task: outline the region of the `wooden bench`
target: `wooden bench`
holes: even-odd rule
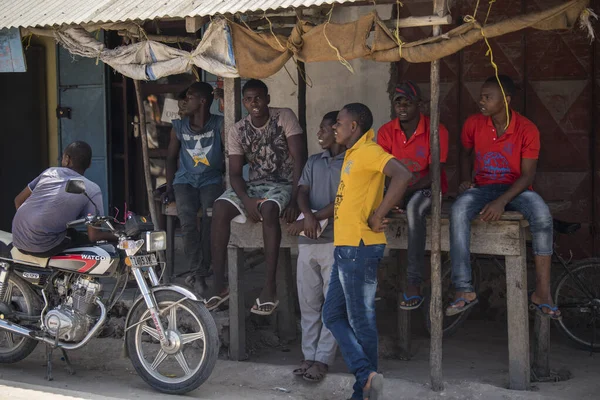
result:
[[[525,390],[530,387],[530,359],[526,251],[527,223],[519,213],[505,212],[500,221],[494,222],[472,221],[471,253],[505,256],[506,268],[508,331],[509,385],[510,389]],[[228,248],[228,264],[230,295],[230,359],[235,360],[247,359],[245,343],[245,318],[247,306],[244,302],[243,289],[243,267],[244,249],[263,248],[262,228],[259,224],[249,223],[243,224],[231,223],[231,236]],[[282,224],[282,237],[277,277],[277,287],[280,306],[278,313],[278,326],[280,334],[286,339],[295,337],[296,330],[290,248],[297,246],[297,238],[286,234],[285,224]],[[547,318],[536,317],[536,342],[534,348],[534,366],[538,374],[548,370],[549,322]],[[392,217],[386,233],[388,243],[387,247],[391,249],[407,249],[407,242],[408,229],[405,215],[400,214]],[[401,346],[407,352],[410,347],[410,327],[408,312],[401,311],[399,315],[399,325]],[[449,251],[449,219],[444,214],[442,218],[441,247],[442,251]],[[428,236],[428,248],[430,241]]]

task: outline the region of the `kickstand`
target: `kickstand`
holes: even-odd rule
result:
[[[45,379],[49,381],[53,381],[52,370],[52,355],[54,348],[55,347],[49,344],[46,344],[46,355],[47,367],[47,371]]]
[[[66,351],[62,348],[61,347],[62,356],[63,354],[62,360],[65,361],[67,368],[68,373],[71,375],[75,375],[75,371],[71,363]]]

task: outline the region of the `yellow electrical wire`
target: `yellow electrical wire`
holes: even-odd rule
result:
[[[485,55],[490,57],[490,62],[494,70],[496,79],[499,86],[501,90],[505,107],[506,115],[507,119],[505,129],[507,129],[509,125],[510,121],[510,113],[509,106],[507,100],[505,91],[499,77],[499,72],[497,64],[494,61],[492,48],[485,34],[484,27],[488,20],[491,10],[493,4],[497,0],[490,0],[485,20],[483,26],[480,26],[481,33],[484,40],[486,44],[488,49]],[[473,15],[468,15],[464,17],[464,22],[476,24],[477,20],[475,19],[478,9],[480,0],[478,0],[474,11]]]

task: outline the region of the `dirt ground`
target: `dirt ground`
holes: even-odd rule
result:
[[[380,330],[380,369],[386,378],[386,399],[574,399],[583,400],[600,398],[600,354],[591,354],[571,347],[556,331],[552,330],[551,368],[556,371],[568,371],[573,378],[563,382],[534,383],[531,391],[521,392],[506,389],[508,377],[507,331],[502,291],[503,284],[495,274],[483,294],[489,297],[486,308],[475,311],[454,336],[444,340],[443,367],[445,390],[439,393],[431,392],[429,376],[429,338],[426,331],[422,312],[415,311],[412,322],[413,343],[411,361],[402,361],[397,358],[396,341],[396,321],[394,301],[385,298],[377,304],[378,323]],[[245,398],[332,400],[349,398],[353,377],[348,374],[340,352],[326,380],[318,385],[308,384],[290,373],[302,358],[299,339],[291,343],[281,343],[276,333],[276,317],[266,318],[248,314],[247,325],[247,347],[250,360],[242,362],[227,361],[228,311],[213,313],[223,336],[221,359],[208,382],[188,397],[208,399]],[[121,340],[113,339],[95,339],[86,349],[72,353],[72,361],[80,370],[77,376],[60,378],[60,382],[81,387],[90,386],[89,393],[95,393],[95,387],[108,380],[117,380],[123,387],[119,390],[110,390],[105,394],[119,398],[154,398],[154,394],[135,374],[129,362],[121,356]],[[39,349],[31,358],[11,367],[0,366],[0,378],[23,381],[17,371],[27,372],[29,383],[44,384],[43,354]],[[246,271],[245,280],[246,304],[250,305],[259,292],[264,281],[264,265]],[[135,290],[125,296],[133,298]],[[117,318],[113,321],[117,326],[121,320]],[[183,256],[178,248],[178,260]],[[178,272],[184,272],[178,262]]]

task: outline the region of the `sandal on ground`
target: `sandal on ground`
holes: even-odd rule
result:
[[[204,300],[205,305],[209,312],[219,307],[220,305],[229,300],[230,295],[228,289],[227,292],[221,296],[220,295],[216,295]]]
[[[405,305],[400,304],[399,307],[403,310],[409,311],[417,309],[422,305],[424,301],[424,297],[420,295],[417,295],[408,297],[405,292],[404,294],[403,292],[403,297]],[[418,302],[411,306],[410,306],[406,304],[412,300],[418,300],[416,301]]]
[[[252,307],[250,311],[255,314],[263,316],[267,316],[273,314],[273,313],[277,308],[279,304],[279,301],[277,300],[274,302],[267,302],[261,303],[260,299],[256,297],[256,304]],[[269,310],[264,310],[263,308],[267,306],[273,307]]]
[[[476,298],[470,301],[466,299],[461,297],[452,302],[448,308],[446,310],[445,315],[447,316],[451,316],[459,314],[467,310],[477,304],[478,304],[478,298]],[[462,307],[453,307],[461,301],[465,303]]]
[[[303,376],[309,368],[313,365],[314,361],[310,360],[302,360],[300,367],[294,370],[293,369],[293,374],[297,376]]]
[[[303,380],[313,383],[317,383],[323,380],[328,372],[328,365],[317,361],[315,361],[311,367],[307,369],[303,376]]]
[[[529,307],[532,310],[536,311],[536,313],[543,317],[552,319],[553,320],[561,320],[562,316],[557,306],[553,306],[545,303],[541,304],[536,304],[530,297],[529,302],[530,302]],[[544,312],[544,308],[545,308],[551,311],[550,313]]]
[[[384,378],[382,374],[375,374],[371,380],[370,387],[367,389],[363,389],[363,399],[374,400],[383,400],[383,388]]]

